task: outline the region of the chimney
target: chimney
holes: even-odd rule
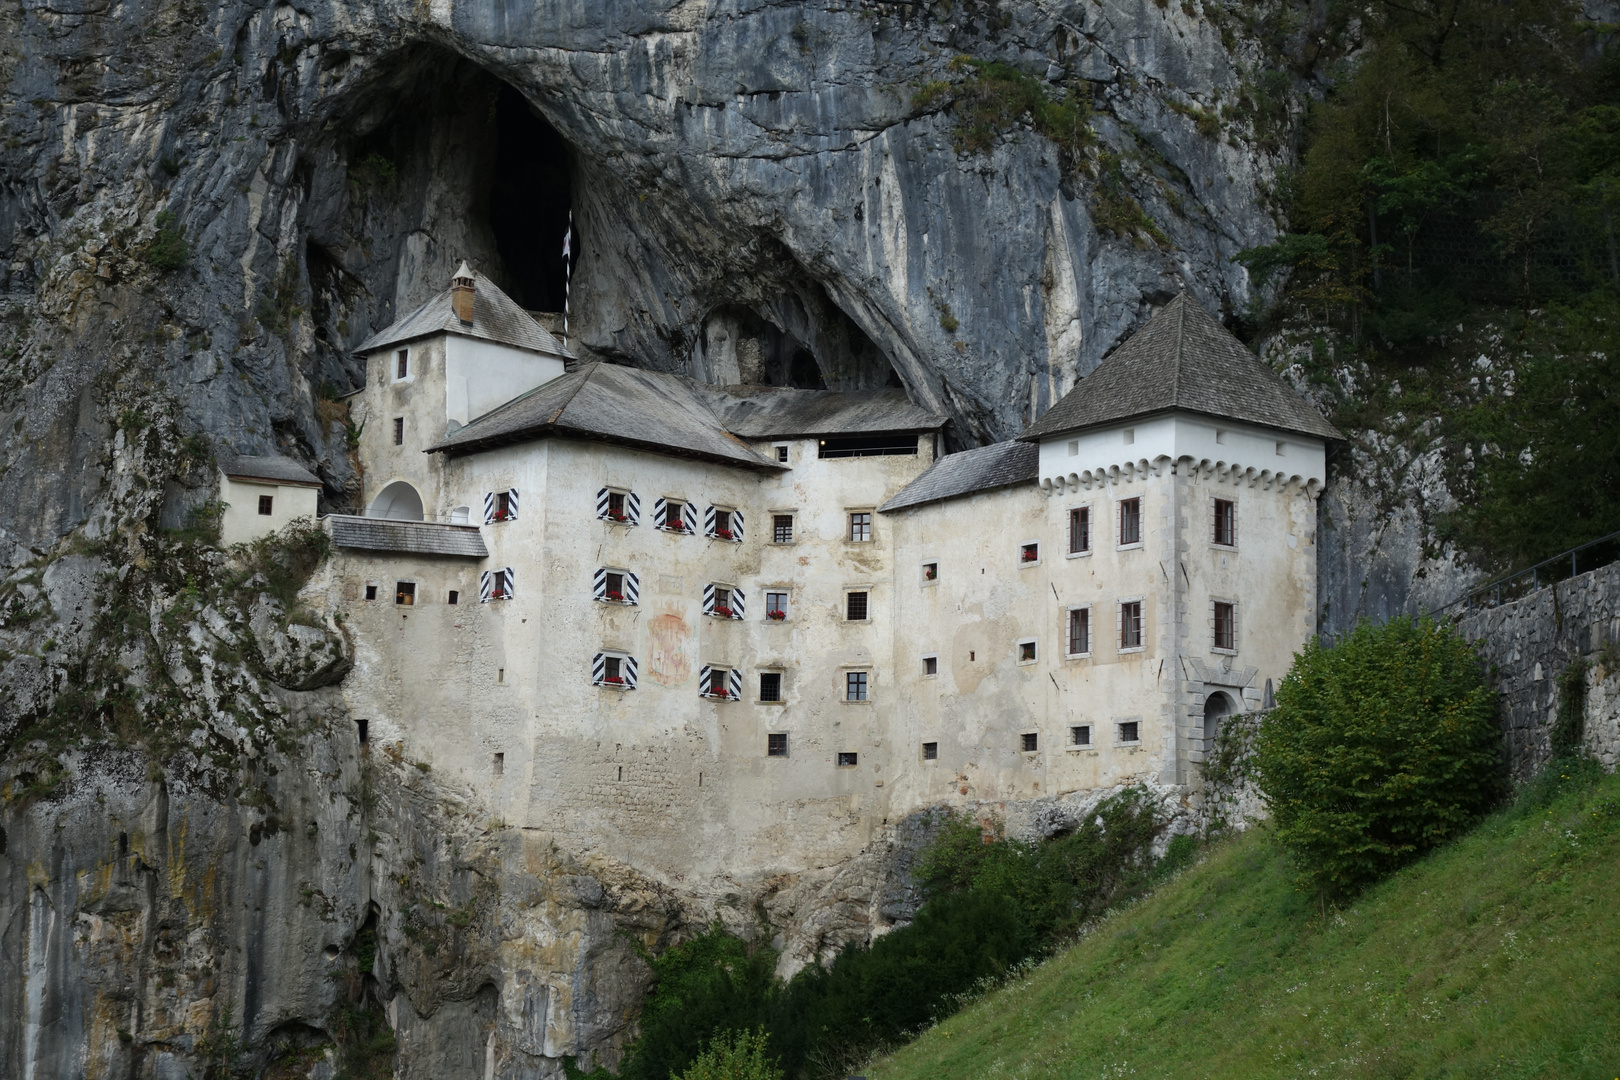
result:
[[[474,322],[475,284],[473,273],[464,260],[453,276],[451,288],[451,300],[453,311],[461,323],[469,326]]]

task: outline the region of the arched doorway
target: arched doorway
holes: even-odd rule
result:
[[[377,495],[367,512],[368,517],[400,520],[423,521],[424,517],[422,500],[414,488],[406,481],[395,481],[387,486]]]
[[[1204,709],[1203,736],[1206,751],[1211,747],[1220,730],[1223,719],[1237,711],[1232,698],[1223,692],[1216,691],[1207,694]]]

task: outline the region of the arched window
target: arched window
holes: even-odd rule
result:
[[[424,520],[422,500],[414,488],[406,481],[397,481],[385,487],[376,497],[367,512],[367,517],[419,521]]]

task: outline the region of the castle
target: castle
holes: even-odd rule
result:
[[[343,688],[361,740],[397,746],[407,759],[470,781],[500,820],[668,880],[727,880],[837,861],[859,852],[887,824],[923,806],[1032,799],[1150,779],[1198,794],[1200,763],[1223,715],[1256,709],[1315,628],[1315,508],[1333,428],[1187,296],[1172,301],[1017,440],[942,456],[943,417],[911,403],[903,389],[845,392],[701,384],[686,377],[576,359],[489,280],[462,265],[449,288],[366,341],[367,383],[355,402],[367,513],[323,517],[335,549],[319,581],[353,637],[356,663]]]

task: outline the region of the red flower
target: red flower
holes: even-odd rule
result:
[[[624,679],[619,676],[608,676],[604,678],[604,683],[610,684],[621,685],[624,683]]]
[[[714,615],[724,617],[732,617],[733,613],[729,607],[723,606],[717,606],[713,610]]]
[[[625,596],[620,592],[610,591],[605,594],[605,598],[611,601],[623,601]]]
[[[781,610],[771,610],[767,612],[767,618],[774,620],[781,620],[785,619],[785,611]]]

